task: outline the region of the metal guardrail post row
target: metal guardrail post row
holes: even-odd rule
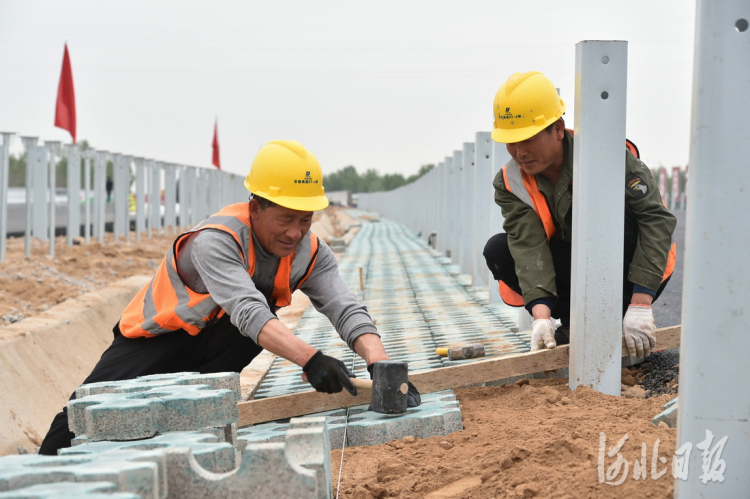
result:
[[[23,228],[25,257],[31,257],[33,237],[49,242],[49,256],[55,256],[55,233],[61,226],[65,230],[67,246],[72,246],[81,235],[87,245],[93,236],[100,244],[105,244],[105,230],[109,221],[113,223],[113,241],[131,241],[131,212],[135,212],[135,240],[139,242],[145,230],[148,235],[175,235],[194,226],[226,205],[248,200],[243,177],[223,171],[162,162],[89,148],[83,150],[79,145],[48,141],[40,145],[38,137],[20,136],[26,155],[24,208],[23,226],[14,216],[13,227],[9,228],[9,175],[10,143],[15,134],[0,132],[0,257],[0,261],[6,261],[7,235]],[[58,193],[56,173],[59,159],[64,156],[68,162],[64,189],[66,202],[58,201],[63,192]],[[111,160],[112,171],[108,174],[108,164]]]

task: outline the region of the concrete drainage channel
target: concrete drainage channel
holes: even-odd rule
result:
[[[279,422],[267,423],[237,430],[237,404],[240,394],[238,374],[202,375],[185,373],[82,386],[70,409],[71,425],[77,437],[73,446],[58,457],[24,455],[0,457],[0,498],[97,497],[135,498],[198,497],[332,497],[330,450],[345,445],[374,445],[410,435],[421,438],[444,435],[462,429],[460,409],[452,390],[423,395],[423,405],[393,418],[367,411],[365,406],[351,408],[340,410]],[[340,261],[340,271],[350,288],[357,291],[375,320],[387,350],[393,359],[408,361],[411,372],[448,365],[449,361],[434,355],[436,347],[481,342],[490,356],[528,351],[528,337],[517,333],[514,309],[486,304],[486,290],[473,289],[448,261],[403,227],[387,220],[362,221],[362,228]],[[325,317],[309,308],[295,329],[296,334],[319,349],[346,362],[359,377],[368,377],[365,364],[343,344]],[[309,389],[297,366],[277,358],[254,398],[286,394]],[[364,278],[364,290],[360,290],[360,268]]]

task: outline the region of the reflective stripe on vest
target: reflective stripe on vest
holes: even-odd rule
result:
[[[215,303],[210,294],[195,292],[185,285],[178,274],[176,262],[183,242],[187,240],[188,235],[207,229],[220,230],[231,235],[236,243],[246,270],[251,277],[255,272],[255,257],[248,203],[244,202],[228,206],[187,232],[180,235],[160,265],[151,281],[132,299],[120,318],[120,332],[127,337],[149,337],[182,329],[194,336],[212,322],[226,313]],[[280,307],[288,306],[291,302],[291,294],[303,284],[312,272],[318,254],[319,240],[312,232],[308,232],[291,255],[280,259],[271,295],[273,306]]]

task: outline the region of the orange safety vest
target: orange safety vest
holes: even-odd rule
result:
[[[122,335],[130,338],[150,337],[182,329],[193,335],[197,335],[205,327],[225,314],[208,293],[197,293],[184,284],[178,273],[176,262],[183,242],[187,240],[185,236],[207,229],[218,230],[228,233],[235,239],[247,272],[252,277],[255,272],[255,256],[248,203],[244,202],[227,206],[189,231],[178,236],[150,282],[132,299],[122,314],[119,327]],[[272,306],[279,308],[290,305],[292,292],[300,287],[312,273],[317,258],[319,243],[318,237],[309,231],[291,255],[281,258],[275,278],[271,297],[274,302]],[[307,247],[311,250],[297,253],[297,249]],[[291,281],[296,277],[296,282]]]
[[[526,174],[515,161],[511,161],[502,167],[503,179],[506,189],[526,204],[532,207],[542,222],[548,241],[552,238],[556,230],[553,218],[546,199],[538,187],[536,176]],[[511,306],[524,306],[524,301],[522,297],[503,282],[499,280],[499,292],[504,302]],[[676,260],[676,244],[673,242],[668,257],[668,261],[663,275],[662,282],[668,278],[673,272]],[[636,146],[631,141],[626,139],[626,146],[636,158],[639,158],[639,152]],[[572,135],[574,130],[565,129]]]

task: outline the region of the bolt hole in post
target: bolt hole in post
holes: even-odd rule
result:
[[[601,98],[604,100],[608,99],[609,95],[607,91],[603,91],[601,94]]]
[[[603,56],[601,60],[602,64],[604,64],[605,65],[609,63],[609,57],[607,56]]]
[[[748,29],[749,25],[748,21],[743,18],[741,18],[736,21],[735,26],[736,30],[739,32],[744,32]]]

